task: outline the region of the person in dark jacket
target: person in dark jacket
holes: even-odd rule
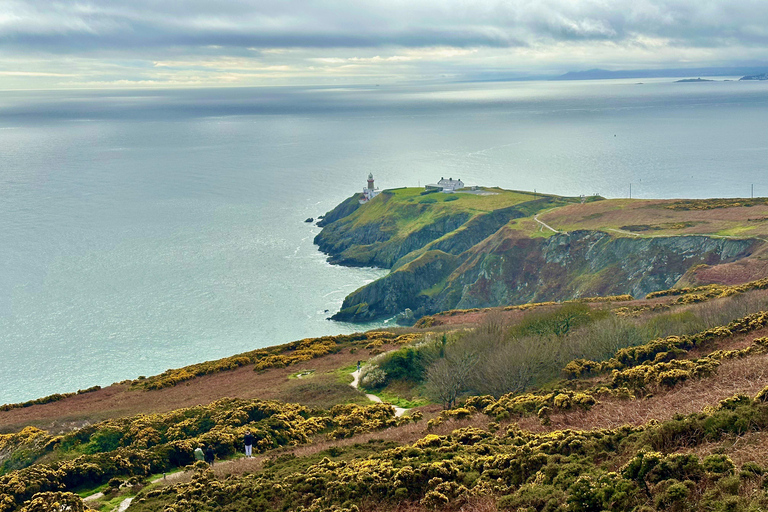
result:
[[[244,439],[245,453],[248,458],[252,457],[252,448],[254,440],[254,438],[250,431],[247,431],[244,437]]]
[[[205,462],[207,462],[212,468],[214,463],[215,457],[215,455],[211,445],[208,445],[205,450]]]

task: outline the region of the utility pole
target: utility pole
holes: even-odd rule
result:
[[[629,186],[629,199],[633,198],[632,197],[632,183],[630,183]]]
[[[752,184],[751,187],[751,198],[754,198],[754,184]]]

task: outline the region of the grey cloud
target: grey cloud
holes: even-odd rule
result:
[[[130,2],[103,0],[88,3],[72,0],[53,1],[5,0],[0,16],[0,45],[10,48],[67,52],[129,51],[136,48],[202,47],[207,46],[270,48],[335,48],[401,46],[510,47],[566,41],[610,40],[619,43],[641,36],[669,38],[677,44],[706,47],[727,44],[757,45],[768,42],[768,4],[759,1],[637,0],[491,0],[472,2],[457,0],[374,1],[370,0],[288,0],[279,2],[230,0],[213,1],[193,0],[134,0]]]

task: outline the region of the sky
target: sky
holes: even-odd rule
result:
[[[0,0],[0,89],[251,86],[260,85],[380,83],[439,80],[472,80],[493,77],[536,77],[594,68],[617,70],[628,69],[755,65],[768,63],[768,2],[761,0],[196,0]]]

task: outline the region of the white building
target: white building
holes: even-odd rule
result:
[[[452,193],[457,190],[465,187],[465,185],[460,179],[454,180],[451,178],[448,179],[443,178],[436,184],[428,184],[425,186],[425,190],[430,191],[441,191],[445,193]]]
[[[361,205],[366,203],[375,197],[380,193],[380,189],[376,188],[374,185],[374,179],[372,173],[369,173],[367,181],[367,186],[363,190],[361,199],[359,201]]]

